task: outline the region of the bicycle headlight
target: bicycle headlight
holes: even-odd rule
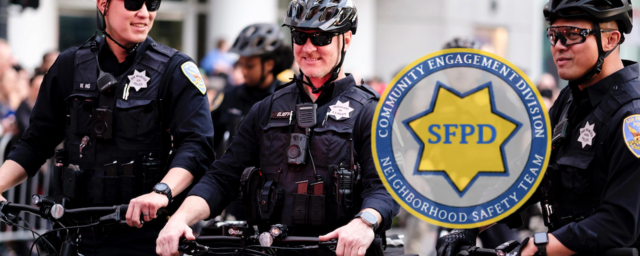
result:
[[[268,232],[264,232],[260,234],[259,238],[259,242],[261,246],[270,247],[273,243],[273,239],[272,235]]]

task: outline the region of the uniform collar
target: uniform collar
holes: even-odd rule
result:
[[[596,107],[602,100],[610,90],[611,86],[618,85],[625,86],[626,82],[635,78],[638,78],[639,74],[639,68],[638,63],[631,61],[626,60],[622,60],[624,68],[616,72],[585,88],[584,92],[588,95],[592,107]],[[575,98],[576,98],[576,94],[580,94],[580,90],[576,88],[571,88]],[[586,96],[583,93],[582,96]]]
[[[151,37],[147,36],[147,37],[136,49],[133,54],[129,54],[122,63],[118,63],[116,56],[106,43],[107,38],[102,38],[99,48],[100,60],[101,67],[107,72],[111,73],[117,77],[121,75],[122,72],[124,72],[133,64],[134,60],[139,59],[141,55],[145,53],[147,49],[150,45],[156,45],[155,41]]]
[[[354,77],[350,74],[346,74],[346,77],[335,81],[324,87],[315,103],[321,106],[329,102],[350,88],[356,85]],[[305,92],[303,83],[297,82],[298,89],[300,90],[301,98],[303,102],[312,102],[310,96]],[[303,79],[302,75],[299,75],[298,78]]]

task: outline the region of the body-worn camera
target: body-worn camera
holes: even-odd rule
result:
[[[91,129],[93,137],[99,139],[107,140],[112,138],[112,120],[113,114],[111,110],[107,108],[95,108],[92,113],[92,129]]]
[[[287,158],[287,163],[295,165],[304,165],[306,161],[306,154],[308,147],[308,136],[304,134],[298,133],[293,133],[289,135],[289,145],[286,152]]]

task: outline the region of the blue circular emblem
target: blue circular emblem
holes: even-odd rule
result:
[[[498,56],[483,51],[470,49],[449,49],[436,52],[419,59],[402,70],[387,87],[376,109],[372,129],[372,149],[376,168],[387,190],[402,207],[416,216],[430,223],[451,228],[469,228],[482,226],[496,222],[513,213],[528,200],[535,191],[543,178],[549,160],[551,139],[550,126],[547,110],[537,89],[521,70]]]

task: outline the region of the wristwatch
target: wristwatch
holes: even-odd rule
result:
[[[549,241],[548,240],[548,233],[546,232],[539,232],[534,234],[534,244],[537,246],[538,250],[538,255],[545,256],[547,256],[546,247]]]
[[[371,213],[367,211],[364,211],[357,214],[356,214],[354,218],[361,218],[364,222],[368,224],[373,228],[374,232],[374,234],[377,230],[378,226],[378,218],[374,215]]]
[[[167,184],[163,183],[158,183],[153,187],[153,191],[159,194],[162,194],[167,196],[169,204],[170,203],[171,203],[173,199],[170,187]]]

